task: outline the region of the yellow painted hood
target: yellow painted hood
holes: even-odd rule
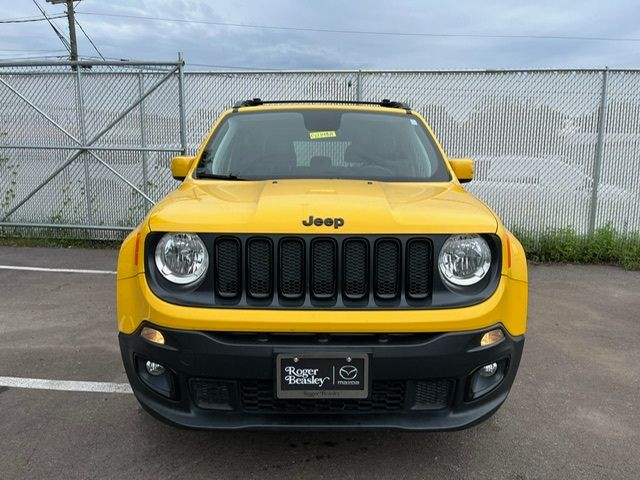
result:
[[[495,216],[485,205],[455,183],[414,183],[370,182],[359,180],[313,180],[235,181],[195,180],[188,179],[176,190],[155,206],[149,214],[149,226],[152,231],[173,231],[251,233],[377,234],[388,233],[494,233],[498,225]],[[337,230],[334,226],[304,226],[302,222],[311,216],[323,218],[342,218],[345,224]]]

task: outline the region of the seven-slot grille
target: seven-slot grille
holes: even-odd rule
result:
[[[216,299],[223,304],[293,307],[299,306],[322,307],[352,307],[414,305],[423,305],[430,300],[433,271],[433,249],[430,239],[419,237],[402,240],[391,237],[332,237],[328,236],[306,237],[271,236],[219,236],[213,242],[213,281]]]

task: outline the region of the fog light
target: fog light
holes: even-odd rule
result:
[[[468,387],[466,396],[467,400],[474,400],[481,397],[497,388],[505,377],[507,370],[507,360],[503,359],[482,366],[478,368],[470,375]]]
[[[140,333],[140,336],[153,343],[164,344],[165,340],[163,334],[159,331],[153,328],[147,327],[143,327]]]
[[[159,394],[169,398],[174,398],[177,396],[176,383],[176,374],[172,371],[170,367],[135,355],[136,370],[141,381],[149,388]]]
[[[496,362],[494,362],[486,365],[480,368],[480,375],[484,377],[490,377],[494,375],[498,369],[498,366]]]
[[[162,365],[151,361],[147,361],[145,365],[145,367],[148,373],[153,376],[159,376],[164,374],[165,372],[165,367]]]
[[[504,338],[504,332],[500,329],[494,329],[484,334],[481,339],[480,344],[482,347],[494,344],[500,341]]]

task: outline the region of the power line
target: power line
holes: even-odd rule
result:
[[[105,57],[102,54],[99,50],[96,45],[83,28],[76,17],[75,22],[82,32],[87,39],[93,47],[103,61],[106,61]]]
[[[136,19],[140,20],[163,21],[182,23],[197,24],[244,28],[291,31],[323,33],[358,35],[392,36],[413,37],[471,38],[516,39],[541,40],[598,41],[623,42],[640,42],[640,38],[599,37],[581,36],[546,35],[492,34],[457,34],[414,32],[382,31],[354,30],[311,28],[280,26],[236,23],[220,22],[162,17],[94,12],[82,11],[77,14],[86,15]]]
[[[197,63],[193,63],[189,62],[188,65],[189,66],[210,67],[213,68],[236,70],[247,70],[254,71],[258,70],[271,71],[282,71],[282,69],[267,68],[259,67],[232,66],[224,65],[203,64]]]
[[[0,60],[35,60],[56,59],[61,59],[66,58],[66,55],[56,55],[34,56],[18,56],[15,55],[11,56],[6,56],[0,57]]]
[[[47,18],[35,17],[19,17],[21,18],[0,19],[0,24],[23,23],[45,21],[47,20]],[[51,19],[63,18],[65,16],[60,14],[61,15],[56,15],[48,17]]]
[[[63,51],[65,50],[55,49],[0,49],[0,52],[28,52],[32,53],[39,52],[56,52]]]
[[[69,53],[71,53],[71,46],[62,33],[58,28],[50,19],[47,14],[37,2],[36,0],[33,0],[33,2],[37,7],[48,22],[54,31]]]

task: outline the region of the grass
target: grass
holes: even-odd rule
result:
[[[113,240],[100,240],[80,239],[58,238],[36,238],[14,237],[0,237],[0,246],[36,247],[73,248],[106,249],[118,249],[123,241]]]
[[[514,232],[522,244],[527,254],[528,259],[536,262],[561,263],[601,264],[617,265],[629,270],[640,270],[640,233],[626,234],[621,234],[609,227],[603,227],[588,235],[578,234],[571,228],[549,230],[536,236],[521,232]]]
[[[115,231],[111,230],[103,231],[98,231],[84,230],[81,228],[52,228],[44,227],[33,228],[15,227],[0,227],[0,246],[39,247],[68,248],[107,249],[118,249],[128,232],[124,231]],[[103,235],[107,239],[102,239],[90,238],[99,235]]]
[[[514,233],[524,246],[528,259],[535,262],[554,263],[602,264],[617,265],[629,270],[640,270],[640,232],[624,235],[618,233],[610,227],[605,227],[598,230],[591,235],[582,235],[569,228],[549,230],[536,236],[515,230]],[[0,236],[0,245],[9,246],[75,248],[118,249],[122,242],[118,240],[104,240],[61,238],[33,238]]]

